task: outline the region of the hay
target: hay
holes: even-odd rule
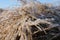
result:
[[[54,13],[56,11],[48,8],[48,6],[46,6],[39,3],[30,3],[30,4],[27,4],[11,11],[11,10],[8,10],[1,13],[1,15],[0,15],[0,40],[48,40],[51,39],[52,40],[54,37],[51,38],[50,36],[52,35],[55,36],[55,33],[53,32],[53,33],[51,33],[51,35],[49,36],[49,34],[50,32],[47,32],[51,30],[55,30],[53,28],[56,28],[56,27],[58,28],[60,26],[59,23],[56,22],[55,20],[56,20],[56,17],[58,17],[59,18],[60,16],[59,15],[57,16],[58,13]],[[42,34],[40,35],[40,33],[43,33],[43,35]],[[48,39],[48,36],[49,36],[49,39]],[[46,37],[47,39],[44,39]],[[43,39],[41,39],[42,37]],[[60,21],[58,20],[60,22]],[[40,37],[38,38],[38,37]],[[59,17],[58,16],[59,16]],[[58,32],[59,33],[59,32]],[[41,36],[42,35],[42,36]],[[48,36],[47,35],[48,35]],[[43,37],[44,36],[44,37]]]

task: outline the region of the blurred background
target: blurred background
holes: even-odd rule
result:
[[[17,8],[20,4],[21,3],[17,2],[17,0],[0,0],[0,8],[5,8],[17,6]],[[60,0],[37,0],[40,2],[44,4],[51,4],[55,6],[59,6]]]

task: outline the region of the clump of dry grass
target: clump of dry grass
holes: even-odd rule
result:
[[[51,22],[49,19],[45,20],[45,19],[42,19],[39,17],[40,16],[42,15],[43,18],[44,18],[44,15],[47,15],[48,12],[51,12],[52,13],[51,10],[48,10],[48,8],[46,6],[39,3],[30,3],[30,4],[27,4],[16,9],[16,10],[12,10],[12,11],[11,10],[8,10],[1,13],[1,15],[0,15],[0,40],[34,40],[35,39],[35,37],[32,36],[37,34],[38,32],[43,32],[44,34],[47,34],[46,30],[49,30],[59,25],[58,24],[55,25],[55,24]],[[42,25],[48,25],[43,27],[43,28]],[[38,40],[38,38],[36,38]],[[44,28],[44,27],[46,27]],[[40,40],[40,39],[39,40]]]

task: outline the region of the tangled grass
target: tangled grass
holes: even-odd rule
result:
[[[54,13],[54,10],[49,9],[48,7],[39,3],[30,3],[30,4],[27,4],[11,11],[11,10],[4,11],[0,14],[0,40],[52,40],[55,37],[53,37],[49,39],[44,39],[44,38],[43,39],[39,39],[42,34],[40,35],[40,33],[43,33],[44,35],[48,35],[48,32],[47,31],[51,30],[52,28],[54,28],[60,25],[58,23],[53,22],[55,19],[54,19],[57,15],[56,13]],[[54,16],[54,18],[52,18],[51,16]],[[55,34],[52,34],[55,35]],[[47,16],[49,16],[47,17]],[[39,36],[37,37],[37,36]],[[46,17],[46,18],[45,18]],[[37,35],[38,34],[38,35]],[[48,36],[47,37],[48,37]],[[39,37],[39,38],[38,37]]]

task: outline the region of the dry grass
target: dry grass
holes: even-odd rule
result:
[[[55,25],[55,24],[50,21],[49,21],[49,19],[48,20],[42,19],[39,18],[39,16],[41,16],[41,15],[47,15],[47,12],[51,12],[51,10],[48,10],[48,8],[45,6],[39,3],[35,3],[35,4],[34,3],[27,4],[14,10],[11,11],[11,10],[8,10],[1,13],[1,15],[0,15],[0,40],[34,40],[34,38],[33,35],[36,35],[38,32],[42,32],[43,31],[43,33],[47,34],[46,30],[49,30],[59,25],[58,24]],[[41,26],[41,24],[47,24],[48,26],[47,27],[44,26],[44,27]],[[54,15],[51,13],[52,15]],[[37,40],[39,39],[37,38]],[[44,28],[45,27],[45,28]],[[39,40],[40,40],[40,39]]]

